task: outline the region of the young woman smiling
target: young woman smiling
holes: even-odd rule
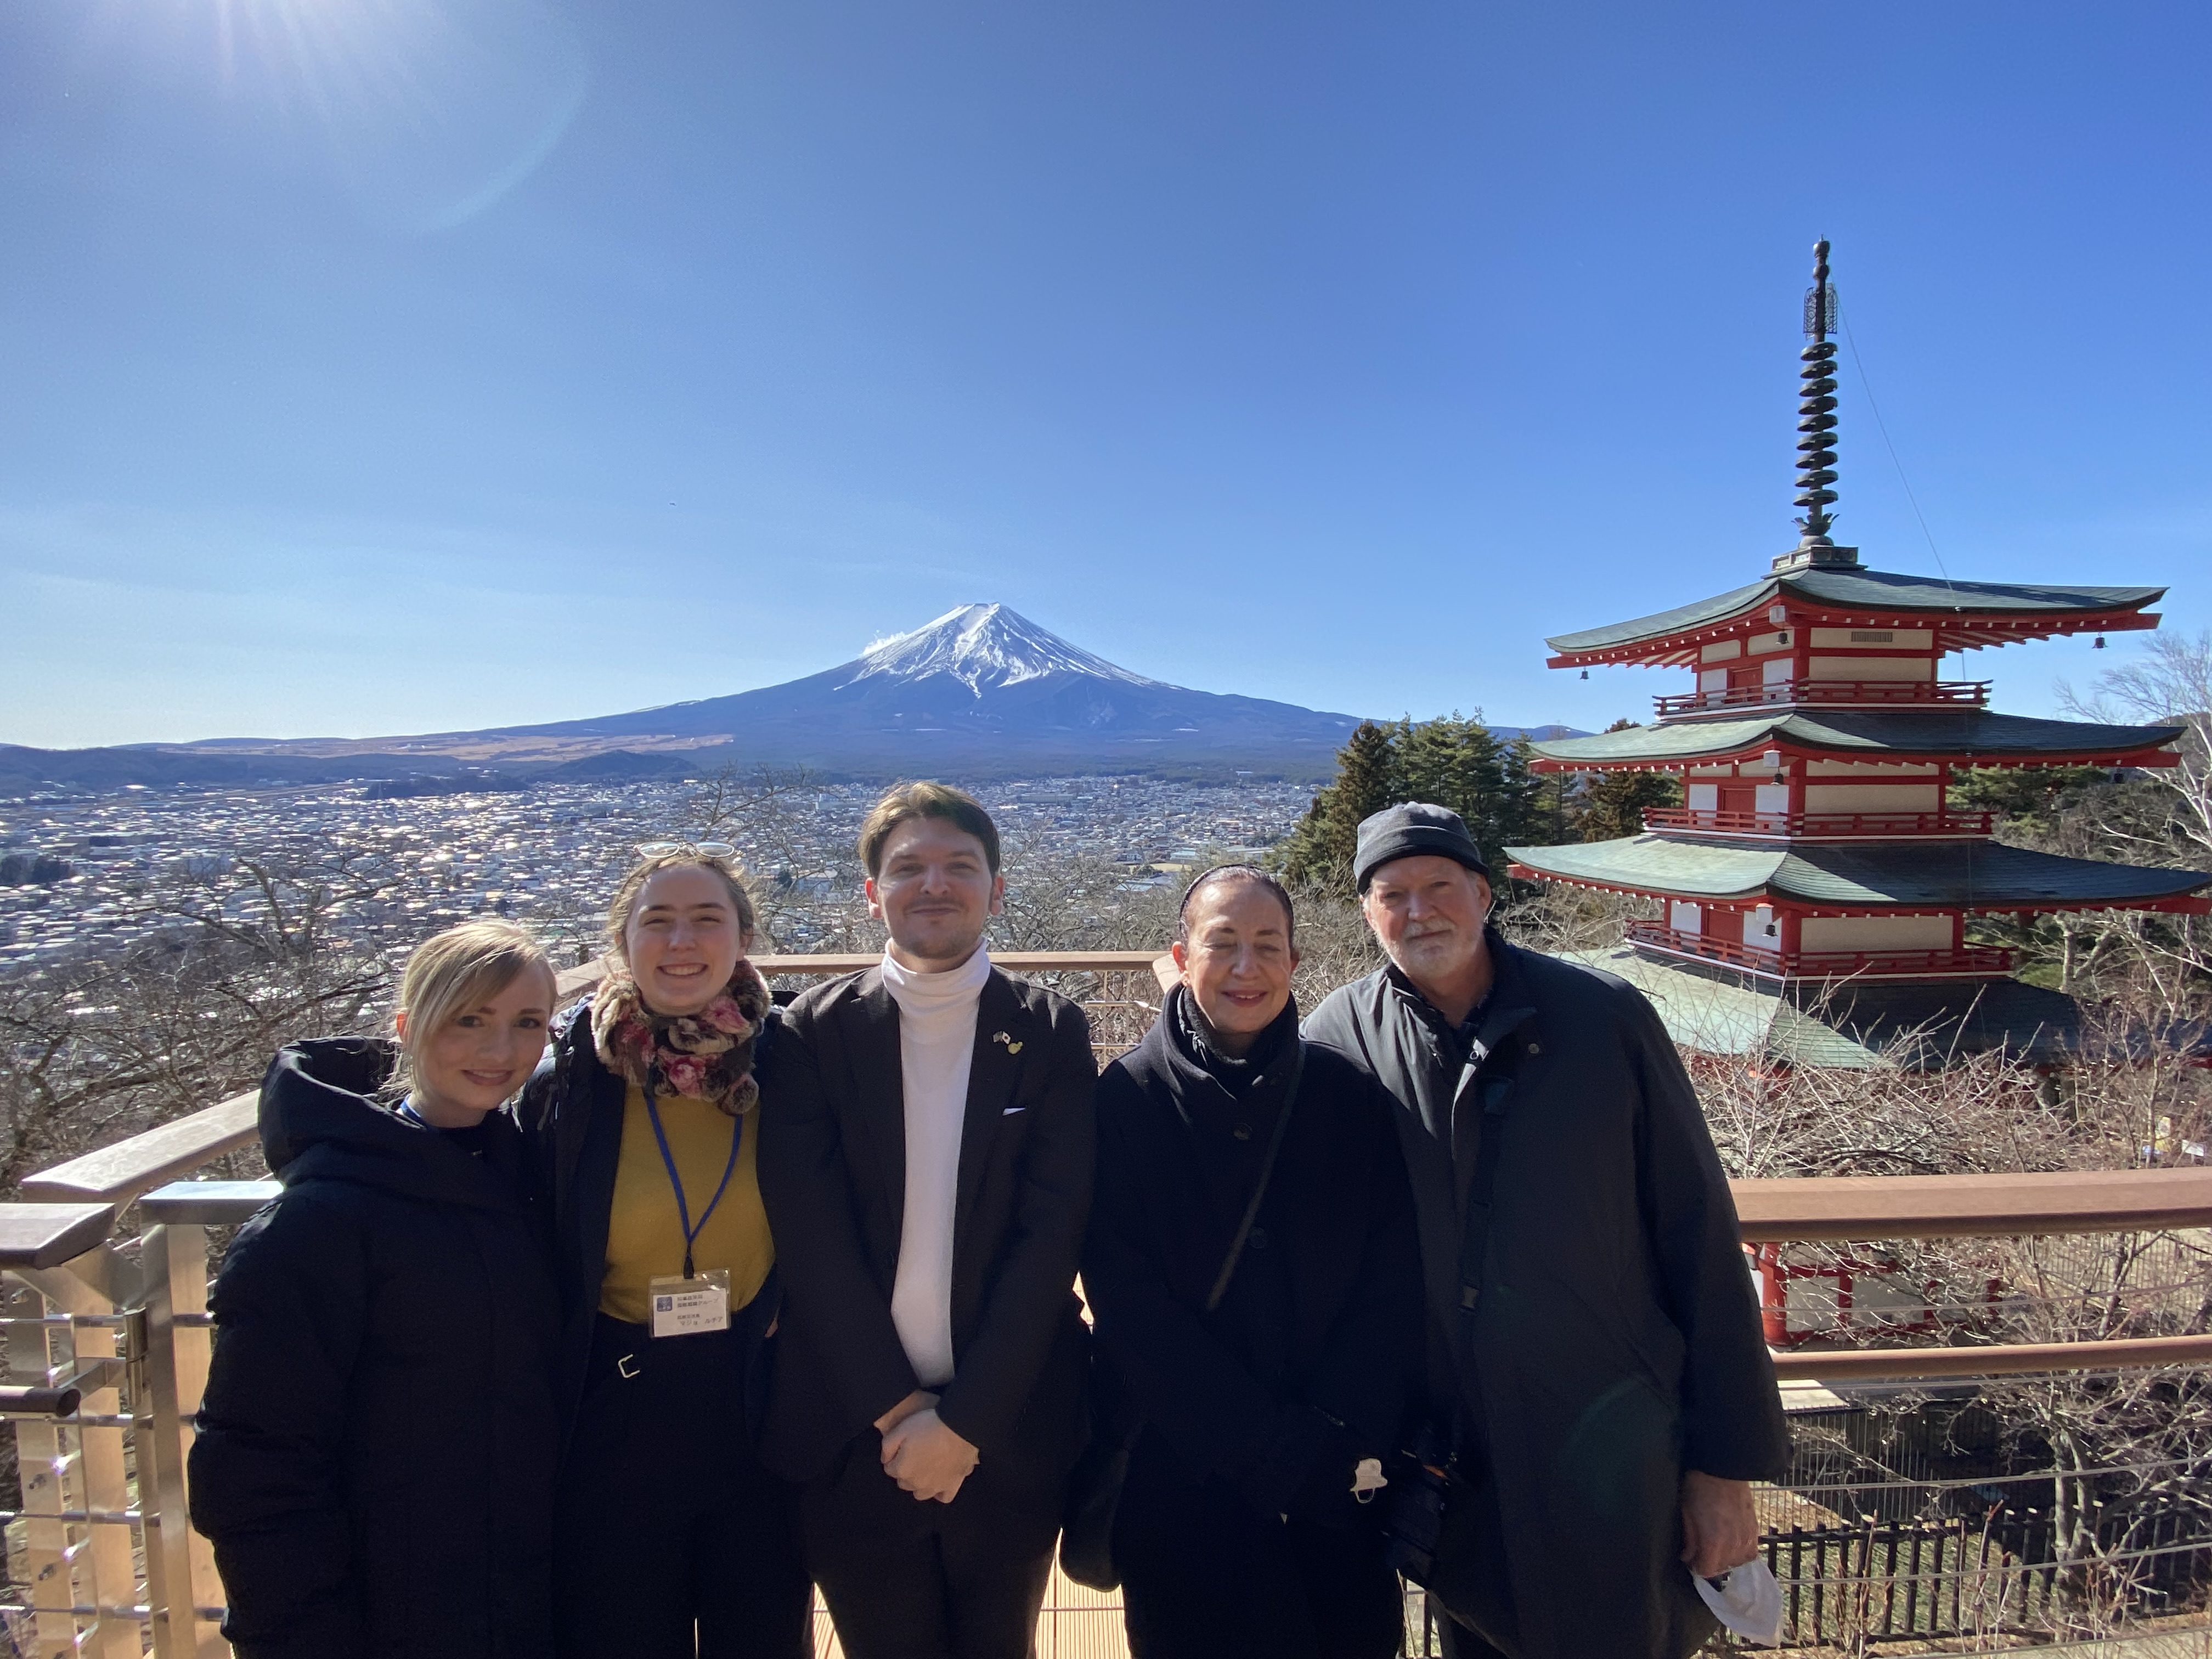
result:
[[[262,1146],[284,1192],[245,1225],[229,1249],[213,1291],[216,1348],[190,1465],[192,1521],[211,1540],[229,1603],[222,1630],[240,1659],[537,1659],[551,1645],[551,1501],[560,1443],[550,1372],[557,1312],[516,1124],[504,1110],[542,1057],[556,994],[544,953],[520,928],[489,921],[462,925],[424,943],[406,964],[391,1042],[364,1038],[304,1041],[279,1053],[263,1083]]]
[[[779,1294],[757,1178],[756,1047],[770,1006],[766,986],[748,960],[757,920],[730,847],[710,843],[650,845],[616,891],[608,923],[611,970],[594,996],[566,1014],[523,1105],[540,1185],[552,1209],[564,1323],[558,1384],[574,1417],[558,1500],[558,1634],[552,1651],[580,1659],[797,1659],[811,1655],[809,1583],[799,1559],[788,1488],[759,1464],[754,1448]]]

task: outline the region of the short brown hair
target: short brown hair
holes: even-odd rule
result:
[[[893,830],[901,823],[926,817],[944,819],[979,841],[984,848],[988,869],[994,876],[1000,869],[1000,844],[996,827],[981,804],[963,790],[935,781],[915,781],[896,784],[879,799],[864,822],[858,842],[859,854],[868,876],[874,878],[879,872],[882,848]]]
[[[757,911],[741,869],[726,858],[686,847],[677,851],[643,857],[622,879],[611,903],[607,924],[609,946],[618,959],[627,962],[626,931],[641,891],[652,876],[665,869],[696,866],[717,875],[727,889],[741,934],[750,937],[757,933]]]
[[[384,1091],[398,1097],[412,1088],[421,1046],[463,1012],[501,994],[520,974],[533,969],[545,975],[549,1016],[556,994],[554,971],[542,944],[524,928],[507,921],[485,919],[465,922],[440,933],[414,949],[406,962],[397,1000],[397,1011],[406,1014],[407,1030],[399,1038],[398,1067]]]

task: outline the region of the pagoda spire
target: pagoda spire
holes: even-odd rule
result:
[[[1824,239],[1815,244],[1814,283],[1805,297],[1804,331],[1810,343],[1801,349],[1801,394],[1796,506],[1805,510],[1796,520],[1802,533],[1798,547],[1774,561],[1776,569],[1815,565],[1856,565],[1856,549],[1836,546],[1829,534],[1835,517],[1828,509],[1836,501],[1835,440],[1837,396],[1835,365],[1838,346],[1830,337],[1838,324],[1837,292],[1829,279],[1829,242]]]

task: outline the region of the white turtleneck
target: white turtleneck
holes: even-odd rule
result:
[[[895,1327],[916,1377],[925,1389],[939,1389],[952,1380],[955,1371],[950,1314],[958,1166],[980,995],[991,969],[988,951],[981,945],[961,967],[940,973],[917,973],[900,965],[886,950],[882,966],[883,981],[899,1008],[905,1139],[905,1188],[901,1243],[891,1304]]]

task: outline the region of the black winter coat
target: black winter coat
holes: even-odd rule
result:
[[[1779,1479],[1790,1444],[1728,1186],[1694,1092],[1666,1030],[1645,998],[1620,978],[1510,945],[1489,934],[1497,976],[1478,1030],[1479,1065],[1462,1070],[1442,1059],[1433,1012],[1395,969],[1384,968],[1332,994],[1307,1021],[1306,1036],[1376,1077],[1398,1103],[1397,1125],[1419,1212],[1431,1328],[1456,1395],[1436,1405],[1473,1423],[1494,1469],[1525,1659],[1655,1659],[1687,1653],[1712,1627],[1680,1562],[1678,1486],[1685,1466],[1724,1479]],[[1482,1207],[1469,1198],[1481,1140],[1498,1136],[1486,1251],[1462,1273],[1462,1246]]]
[[[216,1331],[212,1365],[190,1461],[191,1521],[211,1541],[229,1604],[222,1631],[241,1659],[537,1659],[550,1651],[552,1494],[559,1437],[550,1372],[556,1313],[543,1241],[526,1195],[518,1130],[502,1113],[486,1118],[480,1156],[370,1099],[392,1067],[390,1046],[365,1038],[301,1042],[279,1053],[263,1084],[259,1124],[265,1157],[285,1190],[245,1225],[228,1250],[211,1295]]]
[[[1083,1274],[1105,1374],[1121,1394],[1108,1417],[1156,1428],[1192,1478],[1216,1474],[1235,1486],[1257,1517],[1279,1516],[1303,1487],[1346,1496],[1355,1462],[1395,1453],[1419,1393],[1421,1310],[1415,1221],[1388,1096],[1358,1067],[1331,1050],[1309,1047],[1291,1115],[1254,1230],[1218,1310],[1204,1308],[1255,1188],[1297,1057],[1295,1010],[1254,1052],[1257,1073],[1238,1097],[1194,1056],[1176,1024],[1181,988],[1137,1048],[1106,1067],[1098,1087],[1099,1164]]]

